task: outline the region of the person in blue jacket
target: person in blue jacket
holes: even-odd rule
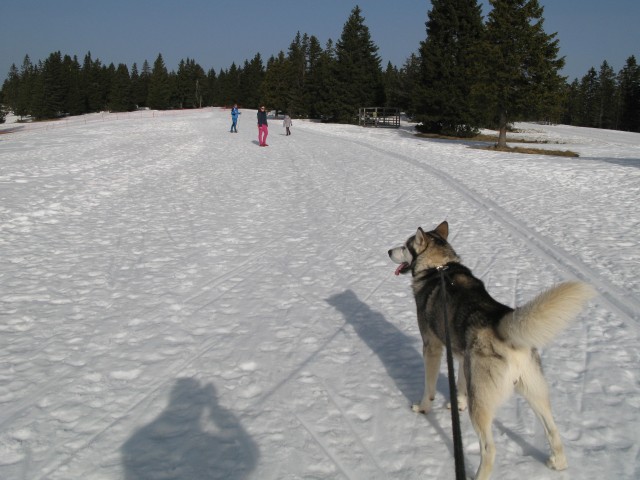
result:
[[[233,133],[238,133],[237,130],[237,124],[238,116],[241,114],[238,109],[237,104],[234,104],[234,105],[231,111],[232,123],[230,132]]]

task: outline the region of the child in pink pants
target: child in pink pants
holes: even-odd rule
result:
[[[264,106],[261,106],[257,114],[258,128],[258,138],[260,147],[267,146],[266,141],[268,134],[268,128],[267,115]]]

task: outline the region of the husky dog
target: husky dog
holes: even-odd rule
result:
[[[436,391],[436,384],[445,337],[443,298],[446,299],[446,309],[453,354],[459,360],[458,387],[458,407],[463,411],[468,405],[471,422],[479,438],[481,457],[476,479],[485,480],[490,477],[495,457],[495,447],[492,434],[492,423],[497,408],[510,397],[514,390],[524,397],[542,423],[551,449],[551,455],[547,463],[550,468],[560,470],[568,468],[560,436],[552,415],[547,384],[543,376],[538,348],[548,343],[579,314],[585,302],[596,294],[590,285],[578,282],[562,283],[542,293],[524,305],[514,309],[498,302],[489,295],[482,281],[476,278],[469,269],[460,263],[460,258],[447,241],[449,224],[445,221],[433,230],[425,233],[421,228],[401,246],[387,251],[391,260],[398,264],[396,275],[412,272],[412,287],[416,303],[418,323],[423,342],[423,353],[425,369],[425,388],[421,403],[412,406],[415,412],[429,413]],[[445,293],[443,297],[441,273],[444,277]]]

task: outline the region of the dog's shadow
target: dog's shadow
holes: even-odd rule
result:
[[[348,290],[327,298],[327,302],[341,312],[346,322],[351,325],[359,336],[380,359],[390,377],[395,383],[398,389],[406,398],[410,405],[417,402],[421,399],[424,385],[424,366],[421,352],[416,349],[416,342],[420,345],[421,341],[406,334],[390,322],[380,313],[371,309],[368,305],[360,300],[353,291]],[[439,375],[437,386],[438,392],[448,398],[448,383],[443,376]]]

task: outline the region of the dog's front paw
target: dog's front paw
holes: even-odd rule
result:
[[[417,413],[421,413],[425,414],[429,413],[429,412],[431,408],[431,402],[427,405],[417,404],[413,404],[412,406],[412,410]]]
[[[552,469],[560,471],[567,469],[568,465],[566,458],[563,453],[562,455],[551,455],[547,462],[547,466]]]
[[[458,396],[457,399],[458,409],[459,411],[463,411],[467,409],[468,404],[466,395],[462,396]],[[451,402],[447,402],[447,407],[450,411],[451,407]]]

